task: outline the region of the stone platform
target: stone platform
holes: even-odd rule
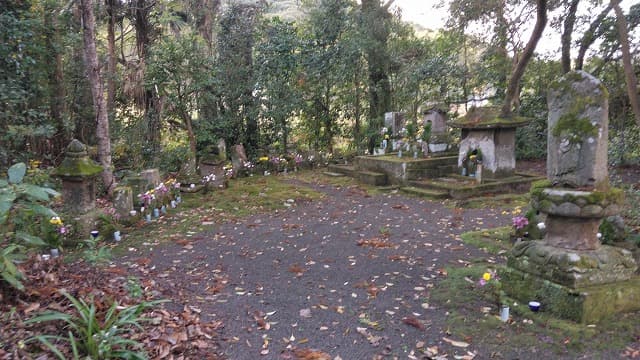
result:
[[[549,312],[556,316],[585,324],[590,324],[599,322],[620,313],[640,310],[640,278],[635,276],[628,280],[618,282],[573,288],[559,284],[513,268],[507,267],[501,273],[503,288],[510,296],[524,303],[532,300],[541,301],[543,311]]]

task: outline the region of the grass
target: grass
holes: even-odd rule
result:
[[[216,224],[255,214],[267,213],[284,209],[289,205],[297,203],[320,199],[323,195],[310,187],[295,185],[285,181],[294,176],[253,176],[244,178],[231,180],[227,189],[214,191],[182,194],[183,201],[177,209],[170,209],[169,214],[148,224],[141,220],[133,226],[123,231],[126,235],[120,246],[114,248],[113,255],[118,256],[124,254],[129,246],[147,242],[162,243],[174,239],[178,236],[182,238],[205,232],[214,231]],[[312,178],[314,172],[308,171],[302,171],[300,176],[304,178]]]
[[[502,227],[464,233],[461,236],[464,242],[479,248],[484,249],[493,254],[500,254],[506,252],[511,248],[512,244],[510,240],[510,236],[513,231],[513,227],[508,226]]]

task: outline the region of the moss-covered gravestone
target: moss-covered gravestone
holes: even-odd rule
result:
[[[60,166],[52,172],[52,176],[59,177],[62,181],[62,194],[64,202],[65,211],[70,214],[83,214],[95,209],[95,178],[102,172],[103,168],[88,157],[86,146],[76,139],[73,139],[66,149],[65,157]]]
[[[511,296],[525,302],[532,300],[541,301],[543,309],[562,317],[586,323],[596,322],[616,313],[640,309],[640,282],[635,274],[637,266],[630,252],[621,248],[602,245],[598,236],[598,227],[603,218],[619,213],[624,199],[622,190],[609,187],[607,170],[608,94],[601,82],[587,73],[580,71],[568,73],[554,84],[549,94],[547,180],[533,185],[531,192],[531,206],[546,215],[545,225],[547,230],[544,240],[516,242],[508,258],[507,270],[503,277],[503,288]]]

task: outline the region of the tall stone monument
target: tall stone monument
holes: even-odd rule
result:
[[[587,73],[580,71],[569,73],[554,83],[549,93],[547,181],[535,184],[531,191],[531,207],[547,216],[545,222],[547,233],[542,241],[521,241],[515,244],[508,258],[507,269],[503,281],[505,292],[522,301],[539,300],[545,309],[561,317],[587,323],[596,322],[615,313],[640,309],[640,283],[634,274],[637,266],[630,252],[624,249],[601,244],[597,234],[599,225],[603,218],[619,213],[623,200],[623,191],[609,187],[607,166],[608,124],[608,93],[600,81]]]

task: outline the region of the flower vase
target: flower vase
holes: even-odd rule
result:
[[[158,208],[154,208],[153,211],[153,216],[154,218],[158,218],[160,215],[160,210]]]
[[[120,231],[114,231],[113,235],[114,237],[114,241],[118,242],[121,241],[121,235]]]
[[[165,215],[167,214],[167,209],[166,205],[163,205],[160,209],[161,213]]]
[[[151,222],[151,214],[146,214],[145,217],[146,222],[149,223]]]
[[[401,158],[402,156],[402,151],[400,148],[398,151],[398,157]]]
[[[507,322],[509,319],[509,314],[510,310],[509,306],[503,305],[500,309],[500,320],[503,322]]]

